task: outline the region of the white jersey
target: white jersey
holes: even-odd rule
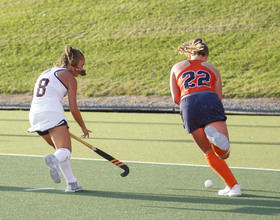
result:
[[[64,113],[64,111],[62,101],[63,97],[67,94],[67,87],[60,80],[57,75],[57,71],[59,71],[67,68],[64,68],[54,67],[42,73],[36,82],[33,94],[33,98],[30,111],[31,114],[35,114],[38,112],[43,112],[50,111],[55,112]]]
[[[58,71],[66,69],[67,68],[54,67],[42,73],[36,82],[33,94],[33,98],[29,114],[29,118],[31,126],[28,130],[28,132],[45,131],[57,126],[59,126],[61,122],[66,121],[66,119],[62,102],[63,97],[67,94],[67,88],[58,77],[57,74]]]

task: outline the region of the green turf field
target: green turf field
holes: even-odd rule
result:
[[[0,219],[23,219],[280,219],[280,189],[279,185],[280,175],[280,141],[279,132],[280,116],[228,116],[228,125],[231,141],[231,156],[228,161],[229,167],[241,167],[232,169],[243,189],[243,196],[239,198],[219,197],[216,192],[224,186],[219,177],[207,166],[202,154],[192,142],[182,127],[179,114],[96,113],[82,112],[88,128],[93,130],[92,136],[87,141],[127,164],[132,172],[125,178],[119,177],[122,170],[108,162],[103,160],[96,154],[81,144],[73,140],[73,152],[71,162],[73,171],[77,178],[84,188],[82,192],[68,195],[64,193],[65,181],[60,184],[54,184],[48,176],[48,169],[44,163],[43,155],[53,152],[52,148],[48,146],[35,134],[28,134],[26,131],[29,126],[27,111],[0,111],[0,154]],[[70,129],[74,134],[80,135],[81,131],[67,112]],[[213,180],[214,186],[210,189],[204,188],[204,182],[207,178]],[[17,154],[26,156],[16,156],[10,154]]]

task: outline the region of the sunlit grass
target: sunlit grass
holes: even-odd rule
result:
[[[169,72],[173,65],[185,57],[173,51],[178,45],[195,37],[201,37],[210,46],[210,56],[208,61],[218,68],[223,78],[224,92],[224,97],[279,97],[280,72],[279,63],[279,2],[275,0],[269,1],[254,0],[250,1],[221,1],[209,0],[197,1],[133,0],[83,1],[79,0],[69,1],[54,0],[42,1],[12,0],[8,1],[0,0],[1,8],[0,14],[1,18],[0,25],[1,30],[0,41],[0,93],[12,94],[25,92],[31,93],[36,79],[41,72],[53,66],[57,62],[64,50],[65,45],[69,44],[81,50],[86,57],[87,78],[79,78],[79,93],[88,96],[123,95],[169,95]]]

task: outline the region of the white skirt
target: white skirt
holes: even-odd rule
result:
[[[50,112],[43,112],[34,114],[30,113],[29,114],[29,119],[31,126],[27,131],[32,133],[33,132],[39,131],[41,132],[46,131],[55,127],[59,125],[59,123],[63,120],[67,121],[64,113],[54,112],[48,111]]]

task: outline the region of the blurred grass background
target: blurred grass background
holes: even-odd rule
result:
[[[86,58],[87,77],[79,77],[79,94],[86,96],[103,96],[132,95],[155,96],[170,95],[169,88],[169,74],[173,65],[186,58],[173,50],[179,45],[195,37],[200,37],[206,42],[210,49],[209,61],[219,70],[222,76],[224,89],[224,98],[279,97],[280,93],[279,42],[279,25],[280,21],[279,10],[280,2],[276,0],[263,1],[259,0],[251,0],[247,1],[239,0],[232,1],[228,0],[221,1],[215,0],[159,0],[155,1],[145,0],[93,0],[74,0],[70,1],[56,0],[0,0],[0,31],[0,94],[32,93],[35,81],[41,72],[53,66],[60,58],[67,44],[82,51]]]

